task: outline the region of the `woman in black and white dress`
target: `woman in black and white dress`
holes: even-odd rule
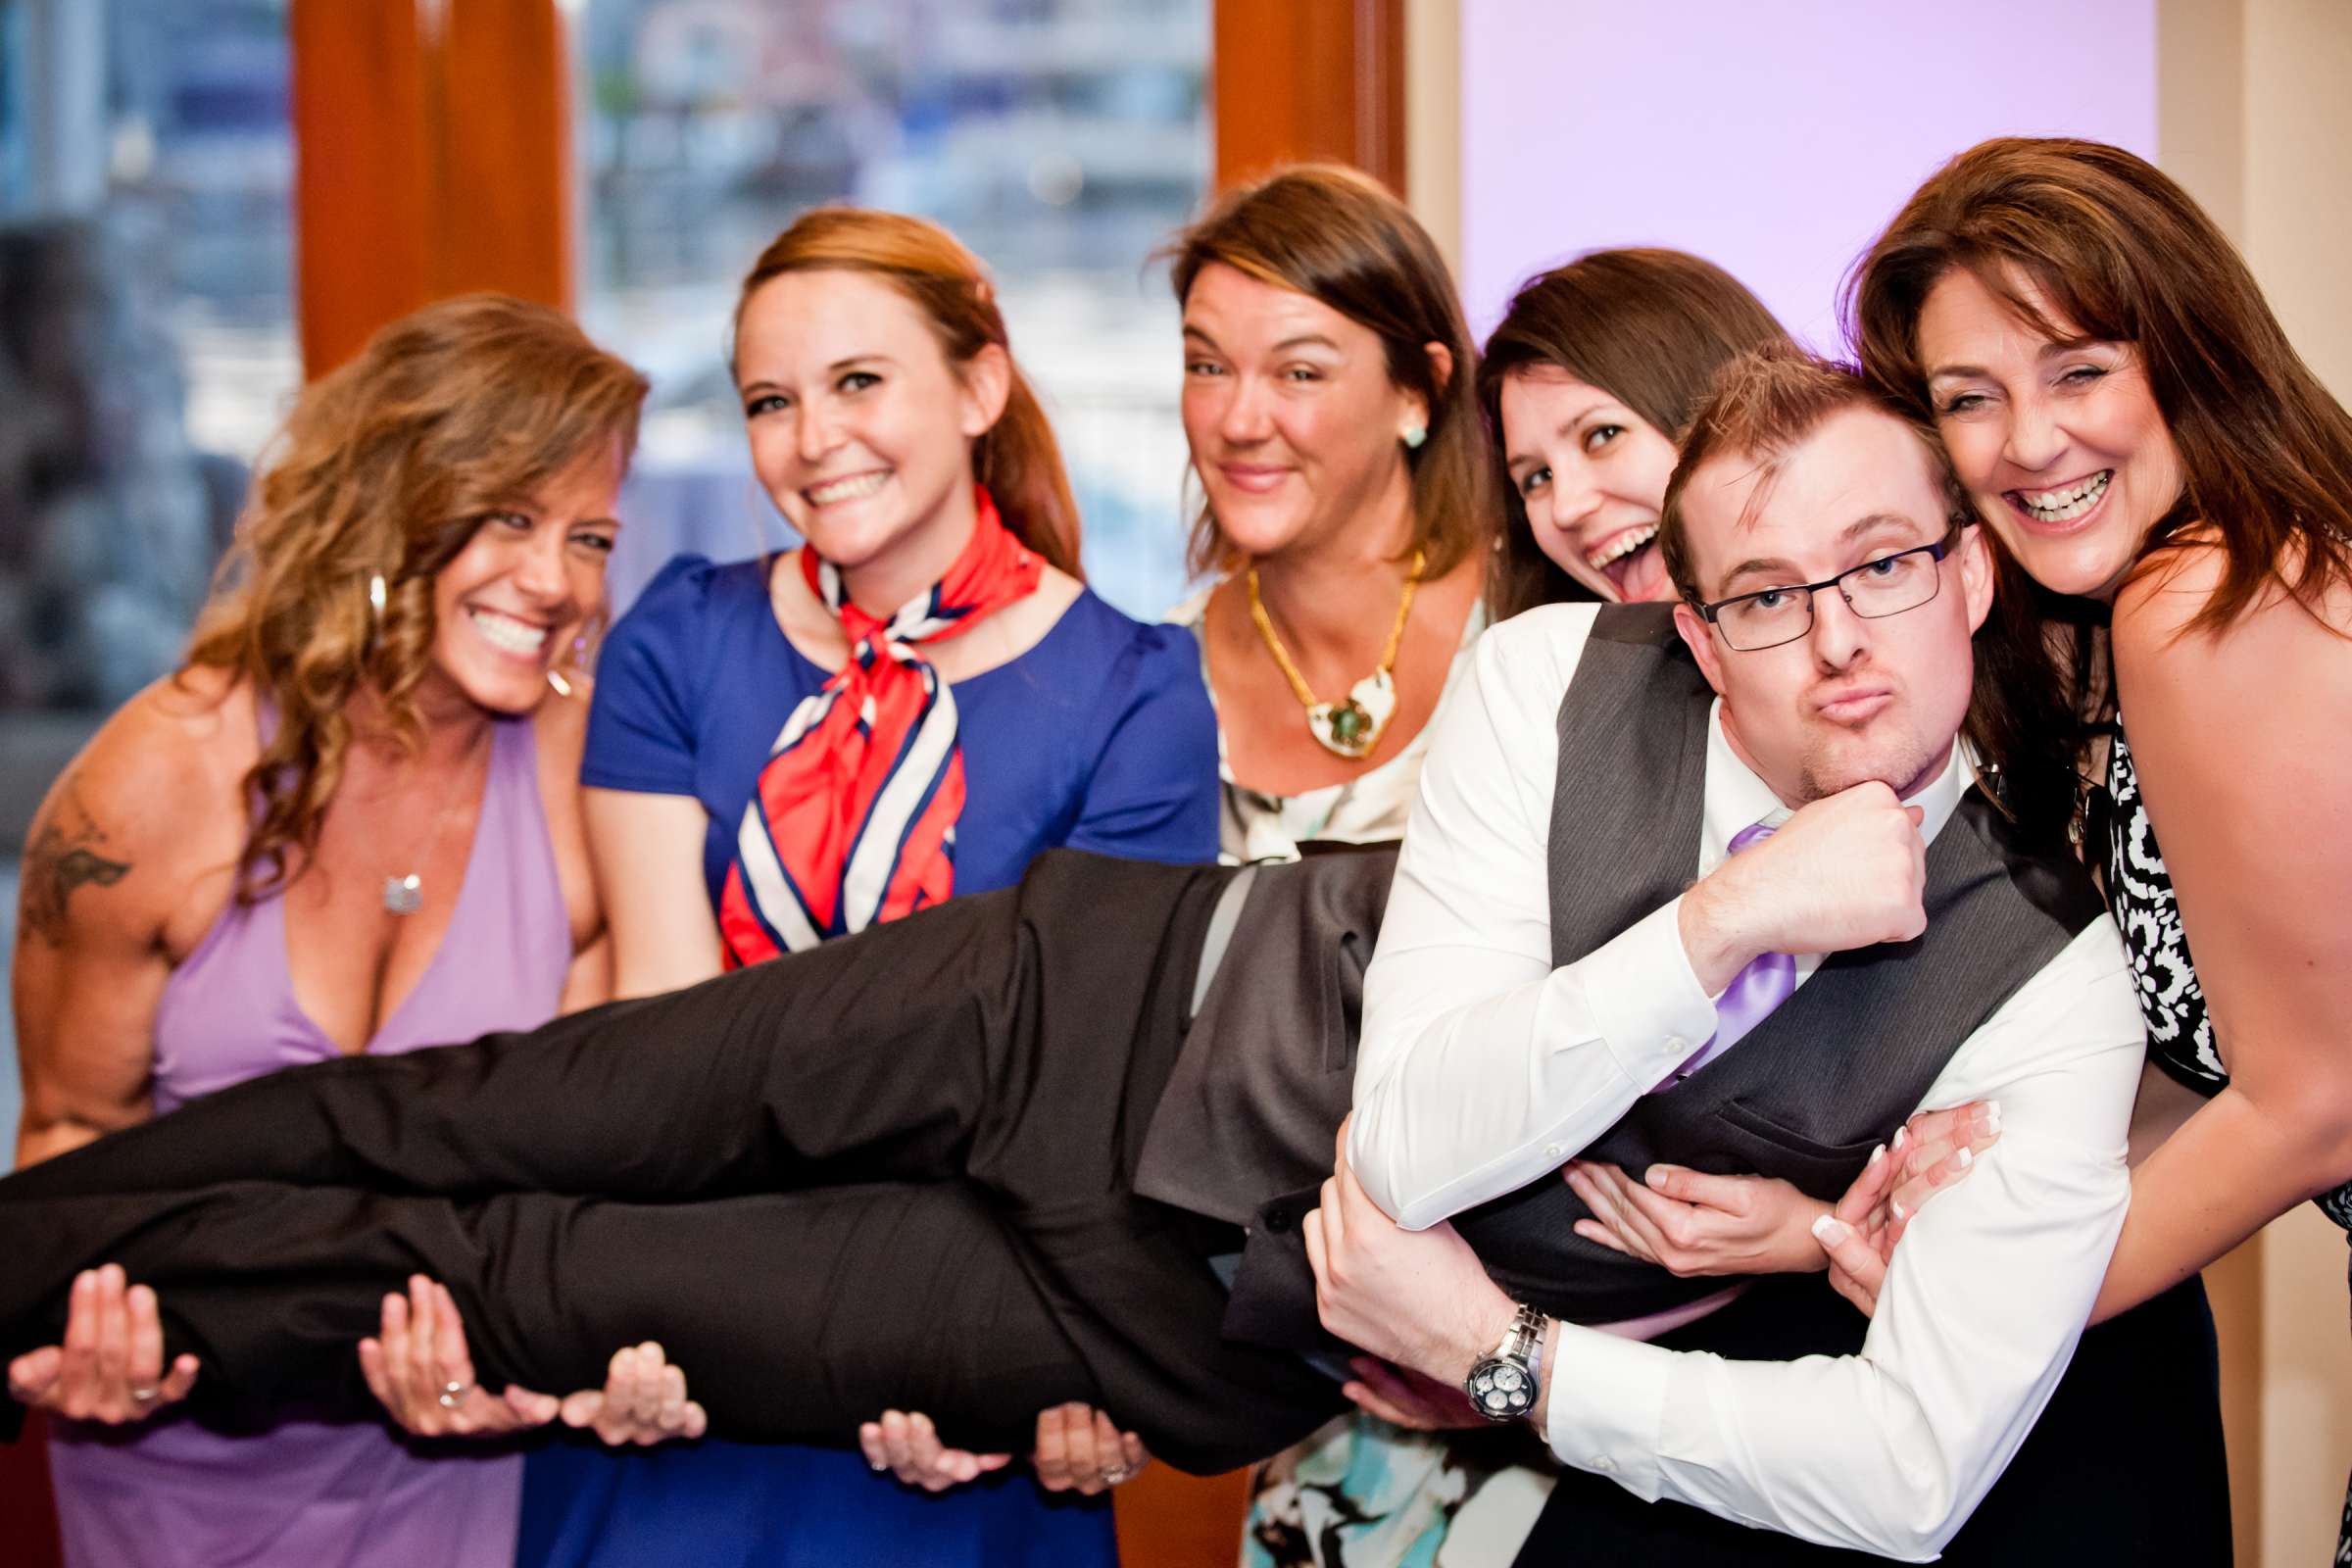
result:
[[[2149,1036],[2149,1082],[2142,1091],[2132,1207],[2093,1319],[2108,1317],[2180,1282],[2307,1198],[2352,1230],[2352,920],[2342,897],[2352,882],[2352,418],[2296,355],[2231,245],[2176,183],[2131,153],[2082,141],[2003,139],[1965,152],[1915,194],[1859,269],[1848,304],[1865,369],[1934,427],[2008,554],[2055,600],[2052,690],[2075,698],[2051,738],[2111,736],[2084,830],[2138,974]],[[2068,603],[2108,606],[2108,625],[2065,617]],[[2337,1562],[2352,1563],[2351,1509]]]

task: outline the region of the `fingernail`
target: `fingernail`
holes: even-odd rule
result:
[[[1898,1129],[1891,1142],[1891,1148],[1898,1151],[1903,1147],[1907,1137],[1907,1127]]]
[[[76,1291],[84,1291],[94,1288],[96,1281],[95,1271],[85,1269],[76,1275],[72,1288]]]
[[[1997,1132],[2001,1124],[2001,1108],[1998,1100],[1984,1102],[1984,1123],[1989,1131]]]
[[[1645,1184],[1653,1189],[1661,1188],[1665,1184],[1666,1176],[1662,1167],[1653,1165],[1646,1170],[1644,1176]]]
[[[1895,1219],[1900,1220],[1907,1217],[1908,1212],[1898,1200],[1890,1198],[1889,1202],[1890,1211]]]
[[[1972,1151],[1966,1146],[1962,1146],[1957,1150],[1954,1157],[1955,1163],[1959,1168],[1966,1169],[1973,1164],[1974,1156]]]
[[[1833,1215],[1826,1213],[1817,1218],[1810,1227],[1812,1235],[1825,1247],[1833,1247],[1842,1244],[1847,1236],[1847,1227]]]
[[[1874,1149],[1867,1162],[1867,1167],[1874,1167],[1886,1155],[1887,1150],[1886,1144],[1881,1144]]]

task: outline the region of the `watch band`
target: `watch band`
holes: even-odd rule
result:
[[[1505,1422],[1531,1414],[1542,1390],[1543,1344],[1547,1318],[1531,1305],[1520,1303],[1509,1327],[1497,1348],[1474,1366],[1464,1384],[1465,1393],[1478,1413],[1493,1421]]]

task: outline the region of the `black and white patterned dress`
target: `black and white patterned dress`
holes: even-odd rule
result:
[[[2114,734],[2106,776],[2110,810],[2105,866],[2108,898],[2133,969],[2152,1062],[2193,1091],[2209,1098],[2228,1085],[2230,1075],[2218,1053],[2211,1020],[2182,928],[2177,896],[2147,816],[2130,750],[2123,733]],[[2352,1233],[2352,1183],[2316,1200],[2329,1218]],[[2352,1568],[2352,1487],[2348,1487],[2343,1525],[2334,1561],[2341,1568]]]

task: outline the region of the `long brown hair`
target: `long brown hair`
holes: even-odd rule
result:
[[[878,277],[902,292],[924,313],[951,367],[961,368],[991,344],[1004,352],[1011,376],[1007,401],[997,422],[973,444],[975,477],[987,486],[1007,528],[1051,564],[1074,577],[1082,577],[1079,515],[1058,446],[1041,404],[1010,353],[1008,337],[992,283],[979,260],[945,228],[916,217],[853,207],[828,205],[805,212],[764,249],[743,282],[736,315],[759,287],[784,273],[820,270],[855,271]]]
[[[231,670],[273,706],[277,723],[246,780],[261,808],[239,862],[239,898],[256,899],[287,881],[290,853],[313,851],[354,734],[349,704],[371,688],[395,733],[413,746],[422,734],[412,694],[426,671],[436,631],[432,583],[488,515],[606,451],[628,461],[647,383],[631,367],[599,349],[561,312],[505,296],[478,293],[430,305],[379,330],[359,355],[304,391],[253,486],[231,549],[193,634],[182,667]],[[380,616],[371,606],[371,578],[385,587]]]
[[[1499,620],[1543,603],[1592,597],[1589,592],[1537,546],[1522,499],[1508,477],[1499,402],[1505,377],[1533,366],[1558,368],[1609,394],[1678,445],[1716,369],[1745,350],[1789,340],[1783,326],[1748,289],[1721,268],[1688,253],[1656,247],[1598,250],[1523,282],[1486,346],[1476,380],[1477,397],[1493,435],[1497,482],[1505,498],[1506,530],[1494,553],[1487,593],[1491,612]]]
[[[1174,291],[1181,304],[1203,267],[1221,262],[1258,280],[1310,296],[1380,336],[1391,383],[1421,396],[1429,412],[1426,442],[1406,453],[1414,526],[1399,559],[1425,555],[1424,576],[1440,577],[1491,538],[1494,524],[1494,472],[1473,393],[1477,358],[1451,279],[1434,242],[1405,207],[1377,180],[1345,166],[1308,163],[1228,192],[1166,245]],[[1235,565],[1232,551],[1205,507],[1195,521],[1188,562],[1196,572]],[[1441,385],[1425,345],[1444,344],[1452,359],[1452,372]]]
[[[1848,335],[1867,374],[1925,427],[1935,425],[1916,332],[1928,293],[1953,269],[1964,269],[2045,336],[2066,337],[2044,312],[2060,313],[2073,332],[2132,345],[2182,463],[2183,492],[2141,545],[2142,563],[2182,542],[2187,524],[2209,526],[2227,558],[2225,574],[2190,627],[2219,633],[2273,580],[2309,606],[2330,585],[2352,581],[2352,419],[2294,352],[2234,247],[2179,184],[2134,154],[2080,139],[1997,138],[1962,153],[1921,186],[1847,278],[1841,303]],[[2029,760],[2079,757],[2085,724],[2102,716],[2108,700],[2099,612],[2038,588],[2000,550],[2002,597],[2039,610],[2041,618],[2014,628],[2007,730]]]

